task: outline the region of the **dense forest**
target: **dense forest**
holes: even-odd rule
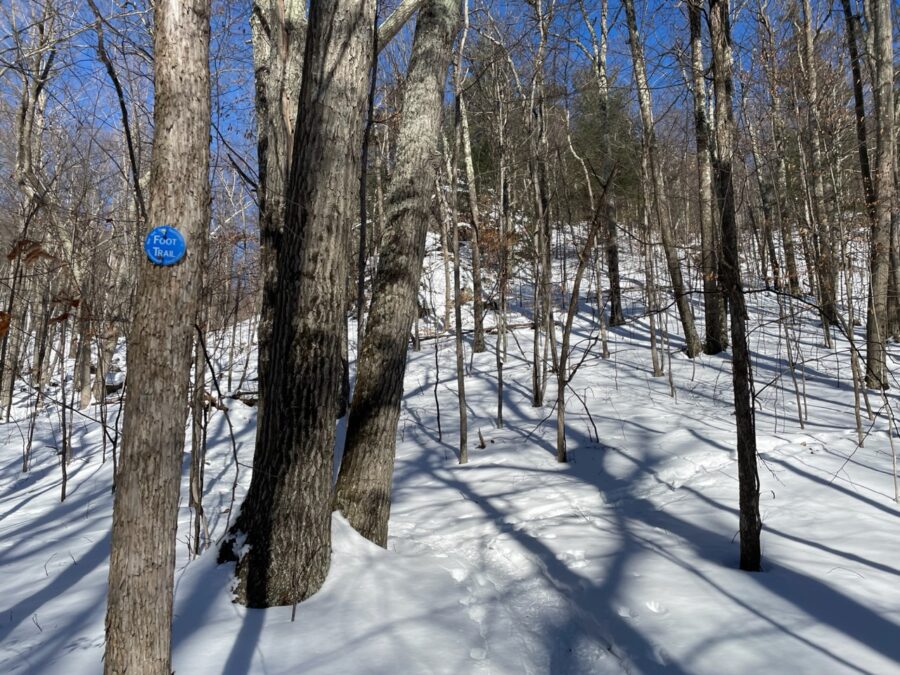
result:
[[[2,0],[0,65],[0,203],[0,555],[13,608],[0,619],[0,669],[6,672],[334,672],[800,672],[887,672],[900,662],[896,567],[900,387],[900,8],[891,0],[387,0],[158,0]],[[705,588],[680,598],[664,579]],[[713,647],[719,628],[753,625]],[[642,555],[660,559],[641,582]]]

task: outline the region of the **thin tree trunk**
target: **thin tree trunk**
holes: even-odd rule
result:
[[[741,282],[735,212],[733,177],[734,126],[732,104],[732,54],[728,0],[710,0],[710,24],[713,58],[715,101],[716,154],[714,163],[717,199],[722,233],[723,255],[721,271],[723,284],[731,312],[732,364],[737,443],[740,499],[740,569],[758,572],[761,568],[759,494],[759,482],[756,453],[755,419],[753,406],[752,373],[746,326],[747,314]]]
[[[704,295],[705,323],[705,353],[718,354],[727,347],[725,312],[723,297],[719,290],[718,270],[719,266],[719,239],[716,235],[713,208],[713,196],[709,125],[706,114],[706,89],[704,79],[705,70],[703,54],[701,15],[703,0],[689,0],[687,7],[689,21],[691,48],[691,68],[698,178],[701,243],[701,270]]]
[[[820,125],[817,111],[819,104],[818,80],[816,66],[810,0],[802,0],[803,28],[803,62],[806,68],[804,81],[806,85],[809,145],[811,150],[809,168],[812,175],[812,200],[811,211],[814,219],[813,230],[818,241],[817,269],[819,280],[819,301],[824,320],[831,325],[837,323],[836,285],[836,272],[834,256],[834,239],[825,198],[824,177],[825,166],[822,156],[822,142]]]
[[[497,372],[497,428],[503,428],[504,365],[506,361],[508,272],[508,236],[510,203],[507,171],[506,126],[507,120],[499,78],[496,82],[496,97],[498,109],[497,121],[499,194],[500,199],[499,220],[499,244],[498,248],[499,260],[498,303],[496,315],[497,333],[495,348]]]
[[[650,91],[647,80],[644,58],[636,21],[633,0],[624,0],[632,56],[634,77],[639,102],[643,131],[643,140],[648,156],[650,176],[650,185],[643,188],[650,191],[653,210],[659,225],[668,270],[685,337],[687,355],[692,358],[702,351],[702,346],[696,331],[688,293],[685,288],[670,221],[663,202],[665,193],[661,169],[656,152],[656,141]]]
[[[841,0],[845,22],[846,37],[850,59],[853,93],[854,91],[854,114],[858,153],[866,206],[870,220],[874,224],[877,218],[875,189],[869,157],[867,132],[865,116],[865,104],[861,66],[858,44],[859,20],[852,10],[850,0]]]
[[[459,100],[459,110],[461,126],[463,157],[466,174],[468,201],[472,227],[469,241],[472,255],[474,333],[473,342],[473,352],[480,353],[485,351],[485,344],[483,323],[484,305],[482,293],[482,280],[480,242],[480,227],[481,223],[478,204],[475,174],[471,146],[467,109],[464,96],[460,95]]]
[[[870,19],[873,25],[875,73],[874,89],[876,109],[877,146],[875,179],[876,203],[876,218],[873,224],[870,266],[871,282],[866,331],[867,340],[866,381],[868,387],[879,389],[888,389],[888,373],[886,363],[886,339],[888,328],[888,293],[890,270],[890,251],[893,201],[894,197],[894,117],[892,32],[890,0],[873,0],[874,13]]]
[[[607,69],[608,25],[608,0],[600,0],[599,19],[600,34],[598,36],[584,1],[579,0],[579,6],[585,25],[591,37],[591,59],[599,96],[600,117],[603,127],[600,140],[601,146],[600,151],[602,159],[602,175],[609,175],[612,167],[610,126],[609,119],[609,89]],[[625,323],[622,307],[618,238],[618,230],[614,200],[609,195],[606,200],[605,228],[605,245],[608,269],[609,287],[609,326],[619,326]]]
[[[774,195],[786,270],[788,286],[791,294],[799,296],[802,292],[796,258],[795,238],[792,226],[793,215],[790,211],[788,203],[789,195],[787,181],[787,168],[785,159],[786,147],[782,104],[774,65],[776,61],[776,49],[774,33],[765,10],[765,6],[761,6],[757,15],[757,19],[764,34],[761,40],[761,60],[766,76],[771,108],[770,113],[774,142],[775,167],[773,183],[775,188]]]

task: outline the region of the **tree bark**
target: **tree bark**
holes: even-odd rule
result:
[[[140,266],[134,319],[129,344],[129,393],[125,403],[123,459],[117,478],[113,517],[104,666],[105,673],[171,673],[170,648],[177,513],[187,411],[193,325],[199,289],[199,271],[210,219],[209,155],[210,101],[208,58],[210,8],[208,0],[191,0],[180,3],[160,2],[154,8],[155,137],[153,146],[149,206],[151,224],[177,226],[188,244],[185,258],[173,267],[158,267],[143,259]]]
[[[658,222],[671,283],[685,338],[687,354],[691,359],[703,350],[696,330],[689,297],[686,291],[669,218],[662,204],[665,194],[662,172],[658,162],[650,91],[647,80],[644,58],[636,21],[633,0],[624,0],[633,65],[634,77],[638,98],[643,130],[643,142],[647,148],[651,185],[643,188],[651,191],[651,198],[647,202],[653,205],[652,210]]]
[[[710,131],[706,113],[706,89],[704,79],[705,68],[703,54],[701,12],[703,0],[689,0],[687,7],[690,31],[692,91],[693,96],[699,197],[699,210],[701,241],[701,272],[703,281],[705,324],[705,353],[718,354],[727,347],[725,311],[722,294],[719,289],[719,239],[716,235],[713,205],[712,171],[710,149]]]
[[[875,189],[877,200],[875,206],[876,217],[872,229],[870,267],[871,279],[866,331],[867,342],[866,383],[871,388],[884,389],[888,388],[888,373],[886,365],[886,339],[888,327],[888,292],[890,269],[890,251],[893,203],[894,197],[894,116],[892,30],[890,0],[873,0],[873,14],[871,18],[874,36],[875,79],[873,88],[875,93],[877,146],[876,152]]]
[[[463,157],[466,175],[468,200],[472,230],[469,240],[472,259],[474,329],[473,344],[473,352],[480,353],[485,351],[485,343],[483,323],[484,305],[482,294],[482,283],[480,241],[480,227],[481,223],[478,204],[474,165],[472,154],[467,109],[464,96],[459,96],[459,110],[461,126]]]
[[[258,187],[257,194],[260,237],[260,273],[262,281],[262,296],[260,318],[258,326],[258,417],[264,414],[271,349],[270,342],[279,282],[277,274],[277,257],[283,236],[285,209],[285,191],[289,175],[300,85],[307,22],[306,3],[302,0],[254,0],[250,19],[255,79],[255,98],[257,126]]]
[[[736,421],[740,505],[740,569],[759,572],[761,563],[760,539],[761,521],[759,510],[759,479],[757,470],[755,424],[753,405],[752,373],[746,328],[747,313],[741,283],[735,213],[733,174],[734,125],[732,103],[732,54],[728,0],[710,0],[709,6],[714,75],[716,151],[714,163],[717,199],[722,233],[723,255],[721,270],[723,286],[731,312],[732,361],[734,400]]]
[[[328,0],[311,5],[290,176],[286,196],[284,231],[277,252],[277,271],[269,362],[279,368],[270,368],[265,381],[266,406],[260,411],[252,480],[238,519],[219,558],[237,558],[237,600],[253,608],[293,604],[315,593],[324,581],[330,564],[333,450],[342,376],[341,336],[345,328],[350,222],[354,219],[363,124],[373,43],[374,0]],[[237,550],[233,542],[244,534],[243,546]]]
[[[430,202],[437,170],[442,96],[454,34],[459,22],[458,0],[429,0],[418,17],[407,77],[396,152],[396,167],[386,194],[387,217],[367,327],[359,357],[355,392],[351,404],[345,446],[335,493],[335,505],[359,533],[384,548],[387,542],[394,455],[410,328],[417,313],[417,297],[425,250],[426,235],[432,212]]]

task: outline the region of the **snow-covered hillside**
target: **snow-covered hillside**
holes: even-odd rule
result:
[[[870,391],[874,421],[863,415],[865,444],[857,448],[848,343],[838,335],[831,350],[823,346],[821,324],[798,310],[788,335],[798,348],[796,382],[790,375],[777,303],[770,293],[749,294],[756,388],[765,571],[753,574],[738,571],[737,471],[728,354],[687,360],[671,335],[671,379],[650,376],[648,324],[640,300],[640,276],[632,269],[626,278],[629,324],[609,331],[611,358],[601,359],[596,345],[575,378],[568,411],[569,464],[559,466],[554,459],[555,414],[530,405],[531,330],[516,330],[506,367],[505,427],[497,429],[493,335],[486,353],[468,356],[469,465],[456,464],[457,426],[453,340],[450,336],[423,341],[423,351],[410,354],[399,434],[388,551],[372,546],[335,515],[333,565],[323,590],[295,608],[248,610],[230,602],[230,566],[217,566],[214,548],[192,560],[187,547],[190,512],[183,498],[176,575],[174,666],[179,675],[214,673],[449,674],[596,673],[900,673],[900,507],[895,503],[887,402],[900,415],[896,388],[884,399]],[[30,472],[20,472],[29,414],[21,391],[11,422],[0,426],[0,673],[100,673],[112,503],[112,461],[101,462],[101,430],[94,407],[75,417],[67,500],[59,502],[58,409],[50,403],[38,415]],[[250,480],[256,409],[229,399],[237,463],[223,412],[215,409],[210,422],[205,506],[214,539],[221,535]],[[435,252],[422,295],[443,298],[442,273]],[[586,303],[573,341],[586,348],[597,333]],[[663,326],[674,332],[678,320],[671,314]],[[440,436],[434,391],[440,400]],[[896,364],[900,347],[889,346]],[[487,447],[477,447],[479,429]]]

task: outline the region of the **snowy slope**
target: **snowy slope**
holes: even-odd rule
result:
[[[230,567],[215,565],[215,550],[191,560],[186,545],[190,512],[182,503],[176,576],[174,666],[177,673],[455,673],[900,673],[900,508],[894,501],[887,415],[879,396],[871,396],[877,419],[865,420],[866,444],[857,448],[846,341],[826,350],[815,318],[799,312],[793,324],[801,349],[797,386],[805,389],[806,427],[801,429],[782,336],[772,320],[779,308],[768,294],[749,295],[757,391],[765,571],[754,575],[737,571],[737,482],[728,354],[687,360],[671,335],[672,398],[669,379],[650,377],[647,322],[639,298],[640,276],[632,269],[627,276],[629,325],[610,331],[610,360],[590,355],[572,385],[585,403],[569,395],[569,465],[554,462],[555,414],[530,406],[530,331],[521,329],[510,343],[503,429],[496,429],[493,335],[486,354],[468,355],[469,465],[456,464],[457,428],[453,342],[450,336],[424,342],[422,352],[411,354],[399,434],[389,550],[371,546],[335,516],[333,568],[322,591],[295,609],[247,610],[230,602]],[[94,420],[76,417],[68,499],[59,503],[58,410],[51,404],[38,416],[32,468],[26,475],[19,470],[30,410],[18,404],[12,421],[0,428],[0,673],[100,673],[111,510],[111,460],[101,464],[101,430]],[[214,536],[220,535],[230,514],[232,484],[237,468],[236,509],[249,481],[256,410],[233,401],[230,414],[237,434],[237,467],[222,411],[211,419],[205,502]],[[576,327],[582,346],[595,329],[587,305]],[[441,272],[432,255],[434,298],[442,298]],[[440,402],[441,439],[434,401],[435,382]],[[887,400],[900,413],[896,388]],[[487,448],[476,448],[479,428]]]

